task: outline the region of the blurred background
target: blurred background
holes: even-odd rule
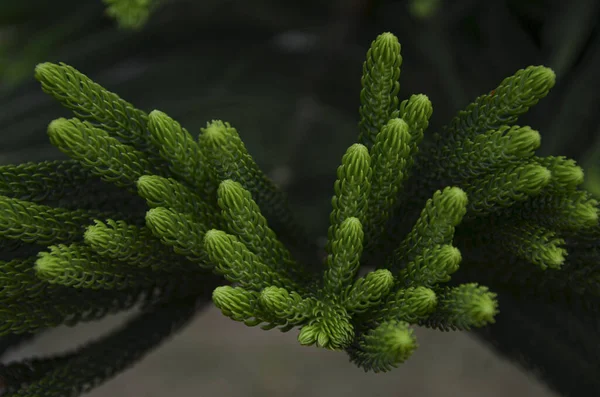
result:
[[[428,133],[439,130],[455,113],[479,95],[490,91],[505,77],[526,66],[542,64],[555,69],[557,86],[519,122],[539,130],[542,136],[541,155],[563,155],[576,159],[586,170],[586,188],[600,195],[600,28],[600,1],[594,0],[403,0],[303,0],[162,0],[140,29],[120,29],[99,0],[40,0],[0,1],[0,164],[57,159],[65,157],[47,142],[46,127],[51,120],[70,114],[42,92],[32,73],[38,62],[66,62],[145,111],[161,109],[196,134],[210,119],[224,119],[236,127],[259,166],[288,192],[293,207],[314,237],[326,234],[335,171],[346,148],[356,141],[361,65],[370,42],[383,31],[395,33],[402,45],[401,99],[420,92],[429,96],[435,109]],[[491,350],[483,338],[465,333],[447,333],[422,329],[416,330],[421,347],[404,366],[387,374],[365,374],[348,362],[346,355],[298,346],[295,330],[287,334],[245,327],[224,317],[212,306],[199,315],[189,327],[130,370],[88,395],[99,396],[397,396],[413,393],[429,396],[557,396],[530,367],[520,367],[521,360],[501,347]],[[55,329],[21,350],[9,353],[3,360],[71,348],[123,320],[119,317],[71,329]],[[507,326],[518,326],[512,318]]]

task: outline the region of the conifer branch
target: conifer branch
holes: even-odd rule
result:
[[[400,45],[394,35],[386,32],[373,41],[363,67],[358,142],[348,148],[337,171],[322,271],[317,274],[292,256],[292,248],[313,247],[290,210],[285,194],[260,170],[233,126],[219,120],[207,124],[196,142],[183,126],[159,110],[146,114],[68,65],[40,64],[35,73],[44,90],[74,112],[77,118],[54,120],[48,127],[49,140],[73,160],[0,166],[0,245],[4,260],[0,261],[0,336],[32,333],[62,324],[73,325],[142,304],[143,314],[123,331],[86,347],[58,356],[0,366],[0,380],[8,386],[9,395],[77,395],[127,366],[193,315],[196,301],[211,287],[213,303],[228,317],[251,326],[288,331],[298,327],[298,343],[347,352],[351,361],[368,371],[385,372],[407,360],[418,345],[410,326],[423,325],[443,330],[466,330],[493,324],[499,309],[495,288],[515,297],[531,296],[597,320],[600,295],[600,230],[597,201],[581,187],[584,171],[570,158],[536,156],[541,134],[529,127],[513,125],[519,117],[548,93],[554,82],[554,72],[538,65],[517,71],[491,92],[478,98],[452,120],[445,130],[423,146],[433,109],[428,97],[419,93],[399,103]],[[376,264],[376,269],[365,269],[366,262]]]
[[[52,96],[67,108],[72,110],[77,117],[84,121],[88,121],[109,132],[126,144],[144,150],[150,146],[150,138],[147,128],[148,118],[147,114],[132,105],[115,94],[105,89],[69,65],[63,64],[41,63],[35,68],[35,77],[41,84],[43,91]]]
[[[180,329],[192,319],[202,301],[195,297],[184,300],[164,303],[143,312],[119,329],[104,337],[72,351],[60,355],[41,358],[30,359],[24,362],[7,364],[0,367],[0,377],[6,388],[4,396],[18,397],[33,396],[47,396],[55,397],[69,395],[78,395],[99,385],[129,367],[173,333]]]

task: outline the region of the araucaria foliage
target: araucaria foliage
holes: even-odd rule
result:
[[[325,256],[319,266],[299,262],[294,255],[314,248],[294,218],[283,193],[260,170],[234,127],[224,121],[211,121],[196,139],[174,119],[157,110],[146,114],[66,64],[39,64],[34,72],[44,91],[73,111],[77,118],[52,120],[48,128],[49,139],[72,160],[0,166],[0,235],[2,239],[0,332],[14,339],[62,324],[72,325],[142,304],[142,314],[124,328],[104,339],[61,355],[8,364],[0,368],[0,378],[9,396],[70,396],[89,389],[135,361],[193,316],[198,300],[212,291],[212,301],[226,316],[249,325],[288,331],[298,328],[300,344],[345,351],[356,365],[371,372],[387,371],[408,359],[418,345],[411,325],[460,330],[492,324],[499,309],[495,287],[560,303],[600,295],[598,203],[579,187],[584,173],[574,162],[562,157],[536,157],[541,135],[530,127],[515,125],[517,118],[546,95],[554,84],[554,72],[542,66],[530,66],[503,80],[493,91],[476,99],[439,133],[426,133],[433,106],[422,93],[399,101],[400,45],[394,35],[386,32],[373,41],[363,66],[358,142],[348,148],[336,173]]]

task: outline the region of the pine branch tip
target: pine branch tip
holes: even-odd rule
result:
[[[40,275],[44,278],[54,275],[60,272],[62,269],[59,265],[57,259],[54,255],[56,248],[55,246],[51,246],[47,248],[51,251],[42,251],[38,253],[38,256],[35,262],[35,266],[36,274]]]
[[[533,195],[539,193],[543,187],[549,184],[552,178],[552,173],[548,168],[538,165],[531,165],[524,167],[517,182],[517,189],[524,192],[529,195]]]
[[[38,63],[35,67],[34,71],[34,75],[35,79],[41,82],[43,80],[47,79],[52,72],[54,68],[58,67],[58,65],[50,62],[45,62],[41,63]]]

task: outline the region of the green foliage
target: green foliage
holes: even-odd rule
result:
[[[107,5],[106,14],[115,19],[121,28],[132,29],[139,29],[144,25],[153,9],[158,5],[159,0],[103,0],[106,5]]]
[[[48,127],[49,140],[73,160],[0,166],[0,243],[7,261],[0,261],[1,334],[34,333],[64,323],[73,325],[142,303],[145,311],[138,320],[105,340],[60,356],[11,363],[0,368],[0,377],[11,396],[75,394],[109,377],[132,362],[191,314],[186,308],[210,287],[214,304],[230,319],[266,329],[277,328],[285,332],[299,327],[298,342],[348,353],[350,360],[367,371],[388,371],[408,359],[418,345],[411,326],[418,325],[445,330],[465,330],[493,325],[499,307],[495,287],[559,304],[596,299],[600,295],[598,203],[581,186],[584,172],[573,161],[560,157],[536,157],[534,152],[540,146],[540,134],[529,127],[513,125],[520,116],[547,94],[554,83],[553,71],[537,65],[520,70],[461,111],[442,133],[425,134],[433,108],[425,94],[399,101],[400,45],[393,34],[386,32],[373,41],[363,68],[358,141],[344,153],[335,180],[325,254],[319,267],[299,262],[292,253],[312,248],[288,205],[284,193],[260,170],[234,127],[218,119],[207,124],[196,139],[174,119],[159,111],[144,113],[66,64],[40,64],[35,73],[44,90],[76,113],[77,118],[54,120]],[[598,316],[597,306],[583,305],[586,315]],[[180,315],[162,310],[171,305],[182,310]],[[137,338],[144,326],[157,330]]]

